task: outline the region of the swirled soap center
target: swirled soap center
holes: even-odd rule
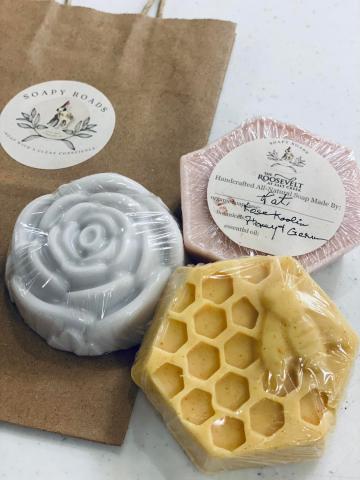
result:
[[[79,235],[79,246],[86,251],[95,251],[101,248],[104,243],[105,239],[105,232],[104,227],[98,224],[94,224],[86,226],[82,229]]]

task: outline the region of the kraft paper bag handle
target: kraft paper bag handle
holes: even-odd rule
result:
[[[141,14],[145,16],[148,15],[148,14],[150,10],[157,0],[147,0],[147,1],[142,10]],[[162,18],[166,2],[166,0],[160,0],[158,6],[156,16],[158,18]],[[72,6],[71,5],[71,0],[64,0],[64,5]]]
[[[166,1],[167,0],[160,0],[158,6],[157,10],[156,17],[161,18],[163,17],[163,12],[165,7]],[[150,10],[156,1],[157,0],[148,0],[143,9],[141,13],[143,14],[141,15],[147,15]]]

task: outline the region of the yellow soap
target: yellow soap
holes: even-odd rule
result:
[[[260,465],[293,462],[318,457],[322,451],[324,439],[334,422],[335,416],[357,349],[357,336],[332,301],[294,259],[286,257],[259,256],[219,262],[200,266],[179,268],[172,276],[158,308],[155,318],[139,351],[132,373],[133,378],[161,414],[170,430],[197,467],[208,472]]]

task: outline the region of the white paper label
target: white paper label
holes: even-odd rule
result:
[[[340,178],[328,160],[308,147],[291,140],[272,138],[253,140],[235,149],[224,157],[215,167],[209,179],[207,194],[208,205],[213,219],[224,234],[239,245],[270,254],[297,256],[313,251],[323,245],[335,234],[343,219],[346,201],[344,187]]]
[[[84,83],[65,80],[67,81],[49,81],[29,87],[12,98],[2,111],[0,119],[0,127],[1,143],[6,152],[15,160],[30,167],[42,169],[59,169],[73,166],[91,158],[105,146],[111,137],[115,126],[115,113],[112,105],[107,97],[95,88]]]

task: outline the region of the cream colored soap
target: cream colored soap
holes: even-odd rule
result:
[[[170,430],[199,469],[210,472],[250,466],[292,462],[318,457],[322,451],[324,439],[334,422],[335,416],[357,349],[357,337],[336,306],[295,260],[287,257],[252,257],[235,260],[224,261],[202,266],[180,268],[173,274],[159,307],[154,321],[145,338],[132,371],[133,378],[160,412]]]

